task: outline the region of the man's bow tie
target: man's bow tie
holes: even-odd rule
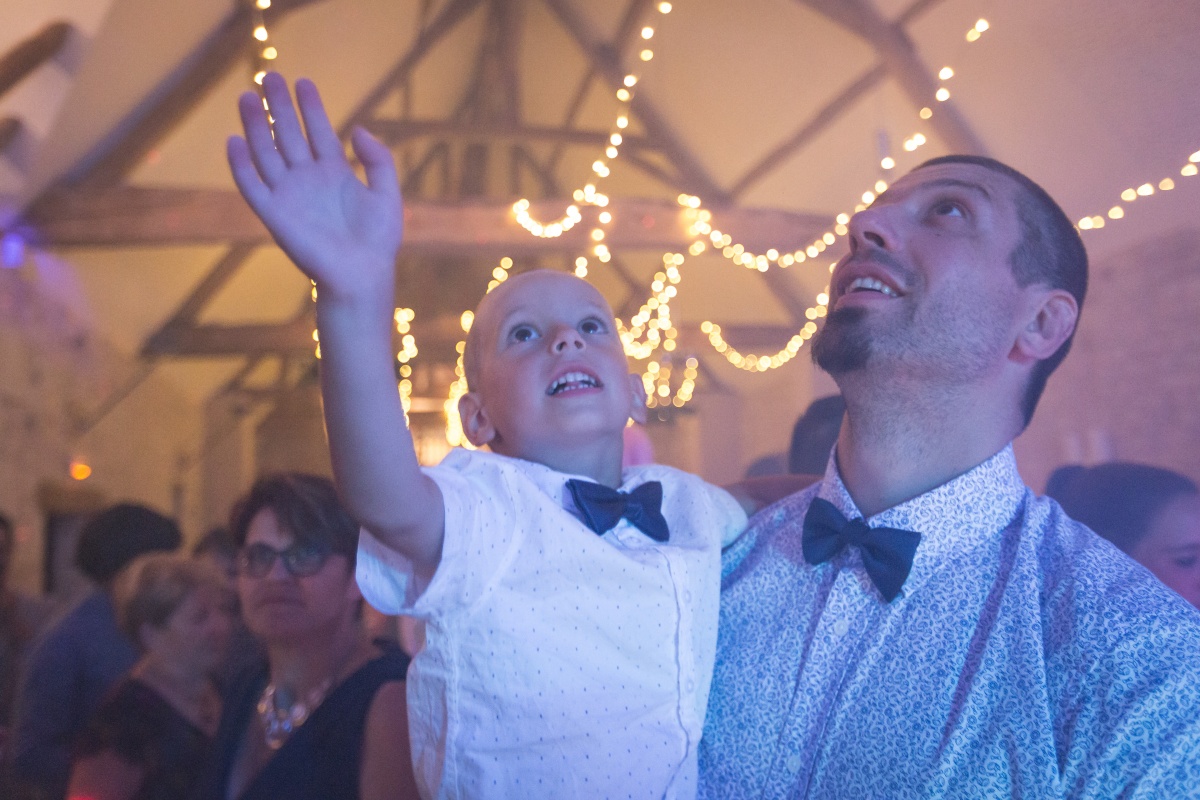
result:
[[[661,512],[662,486],[659,481],[649,481],[638,486],[628,493],[619,491],[598,483],[572,479],[566,483],[586,525],[601,536],[614,527],[623,517],[649,537],[660,542],[666,542],[669,534],[667,523]]]
[[[861,519],[849,520],[831,503],[816,497],[808,509],[803,526],[802,547],[805,560],[814,565],[829,561],[848,545],[856,546],[860,551],[864,568],[886,601],[891,602],[899,592],[909,574],[915,552],[922,536],[916,532],[885,527],[871,528]]]

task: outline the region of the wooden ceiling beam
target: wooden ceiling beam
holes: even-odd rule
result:
[[[938,103],[934,97],[938,86],[933,74],[920,58],[913,43],[904,28],[908,15],[893,23],[884,17],[870,0],[797,0],[861,37],[874,48],[882,63],[908,96],[915,108],[929,107],[935,110],[928,123],[949,148],[958,153],[984,155],[987,151],[984,145],[951,101]],[[922,11],[931,4],[923,2],[918,4]]]
[[[38,215],[26,218],[21,231],[32,241],[48,247],[132,247],[233,242],[245,246],[271,243],[265,229],[236,191],[202,189],[160,189],[125,187],[112,189],[59,191],[40,207]],[[588,236],[600,208],[582,206],[583,221],[558,238],[534,238],[513,221],[511,204],[506,201],[477,200],[449,203],[410,201],[405,208],[405,248],[408,253],[506,255],[581,252],[591,248]],[[607,209],[614,217],[605,240],[613,250],[683,250],[696,238],[688,234],[687,212],[670,200],[613,197]],[[713,224],[753,250],[773,247],[782,251],[806,246],[829,225],[825,215],[770,209],[726,208],[714,212]],[[554,219],[563,213],[563,201],[536,201],[529,210],[536,219]]]
[[[248,325],[227,325],[207,324],[179,330],[173,336],[156,341],[147,355],[162,357],[199,357],[246,356],[256,360],[270,355],[291,356],[305,356],[314,354],[315,345],[312,335],[314,324],[310,316],[284,323]],[[772,353],[782,349],[796,332],[795,328],[785,325],[735,325],[722,325],[722,334],[732,345],[744,352]],[[460,330],[451,330],[449,326],[440,326],[432,332],[417,331],[417,343],[424,353],[451,349],[463,336]],[[678,356],[711,349],[707,338],[694,323],[680,330]]]
[[[737,180],[729,191],[732,198],[738,198],[823,132],[860,98],[880,83],[887,74],[887,70],[881,63],[863,74],[813,115],[797,132],[769,152]]]
[[[611,132],[596,130],[581,130],[564,127],[525,125],[513,125],[502,123],[486,124],[447,120],[392,119],[373,119],[363,124],[365,128],[390,146],[399,146],[413,139],[434,138],[485,143],[505,143],[526,144],[530,142],[550,142],[602,148],[610,143]],[[643,136],[623,136],[622,150],[654,149],[654,144]]]
[[[634,91],[630,104],[631,112],[639,121],[648,138],[652,140],[675,167],[691,193],[700,196],[709,207],[721,207],[729,204],[729,194],[718,184],[698,158],[690,151],[667,118],[660,112],[644,91]],[[619,54],[612,46],[604,44],[594,31],[591,24],[571,0],[544,0],[601,77],[616,91],[624,86],[623,81],[628,72],[622,64]]]
[[[449,33],[472,11],[480,4],[481,0],[451,0],[430,23],[420,31],[409,49],[361,101],[338,128],[338,135],[344,139],[354,127],[368,121],[389,93],[407,81],[413,69],[421,62],[431,49]]]
[[[236,3],[234,8],[208,37],[179,64],[97,147],[76,165],[63,181],[63,185],[97,187],[113,185],[123,180],[144,158],[246,55],[253,12],[251,3]],[[276,0],[266,12],[268,21],[277,21],[287,13],[317,0]]]
[[[47,25],[33,35],[19,43],[0,57],[0,97],[5,94],[43,64],[57,56],[65,46],[75,28],[67,21],[57,21]]]

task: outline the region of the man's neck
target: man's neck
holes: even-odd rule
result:
[[[996,392],[947,391],[936,395],[924,392],[906,395],[903,387],[893,386],[884,391],[856,391],[859,387],[844,387],[848,410],[837,443],[838,469],[843,482],[863,516],[867,518],[927,492],[974,468],[1004,447],[1020,432],[1020,421],[1015,412],[997,403]]]

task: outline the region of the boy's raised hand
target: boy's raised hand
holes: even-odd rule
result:
[[[364,167],[366,184],[359,180],[329,120],[314,83],[305,79],[296,81],[297,114],[284,77],[269,72],[262,83],[274,125],[269,122],[260,97],[250,91],[239,97],[239,110],[245,134],[228,139],[227,153],[235,183],[247,202],[264,223],[278,244],[307,276],[316,282],[321,292],[348,297],[370,296],[383,290],[390,301],[395,257],[402,234],[402,207],[395,166],[387,147],[359,128],[351,136],[353,151]]]

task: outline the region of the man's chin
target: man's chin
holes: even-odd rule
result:
[[[860,370],[866,367],[871,353],[871,342],[865,325],[866,309],[859,307],[850,307],[836,310],[829,314],[824,325],[812,341],[812,359],[819,367],[831,375],[838,375]]]

